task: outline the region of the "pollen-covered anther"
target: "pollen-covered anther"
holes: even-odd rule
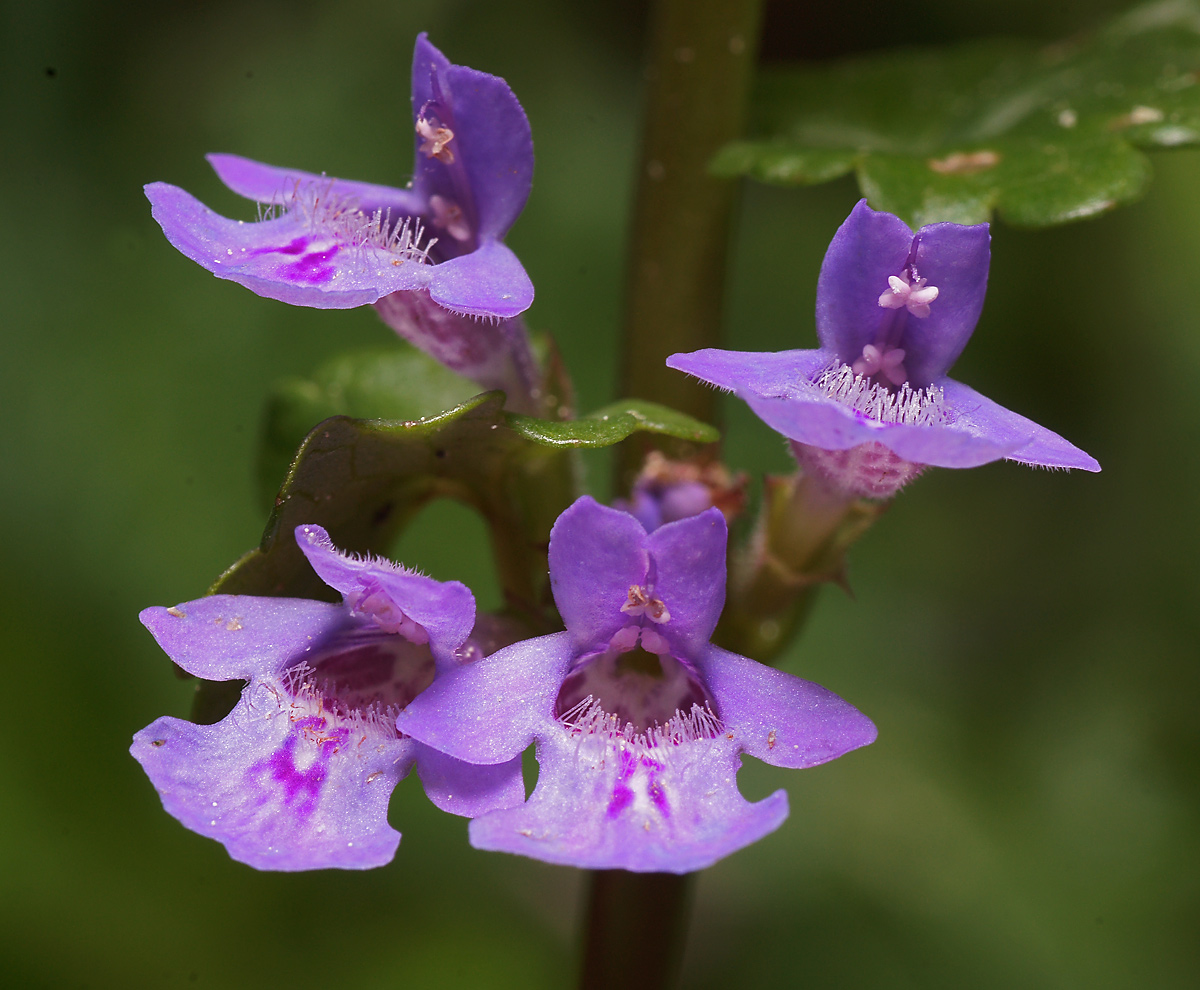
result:
[[[454,137],[453,131],[434,120],[423,117],[418,117],[415,126],[416,133],[423,139],[418,151],[447,165],[454,163],[455,158],[454,153],[448,146]]]
[[[471,228],[461,207],[453,201],[436,194],[430,197],[430,205],[432,209],[434,226],[445,231],[456,240],[462,242],[468,241],[471,237]]]
[[[906,353],[902,348],[891,348],[868,344],[863,349],[862,356],[852,364],[851,368],[856,375],[869,378],[878,374],[896,386],[904,384],[908,379],[908,373],[903,363]]]
[[[659,599],[651,597],[645,588],[639,585],[631,585],[628,590],[627,601],[621,607],[621,611],[632,616],[645,616],[655,623],[667,623],[671,618],[670,613],[665,604]]]
[[[889,276],[888,281],[890,288],[881,294],[877,302],[880,307],[891,309],[906,307],[911,314],[918,318],[928,317],[930,313],[930,304],[938,298],[939,290],[937,286],[927,285],[924,278],[916,277],[910,283],[907,272],[901,275]]]

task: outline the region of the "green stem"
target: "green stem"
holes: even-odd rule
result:
[[[741,134],[757,48],[762,0],[656,0],[651,10],[641,151],[627,268],[627,293],[621,378],[621,395],[657,401],[709,422],[715,419],[715,393],[665,366],[669,354],[717,345],[720,337],[729,231],[736,187],[708,175],[707,164],[719,148]],[[592,873],[580,986],[586,990],[619,986],[628,990],[662,990],[674,981],[682,955],[692,877],[669,874],[643,874],[614,870]],[[653,441],[642,433],[640,441],[622,444],[624,479],[631,479]]]
[[[790,477],[766,476],[763,503],[756,528],[748,544],[731,552],[726,605],[713,640],[725,648],[769,664],[790,644],[806,621],[820,586],[830,582],[845,585],[845,555],[850,546],[861,537],[887,508],[886,502],[872,502],[836,493],[819,478],[798,472]]]
[[[582,990],[658,990],[673,985],[676,981],[684,947],[694,874],[632,873],[620,869],[591,872],[583,965],[579,985]]]
[[[714,419],[716,393],[665,367],[664,360],[671,354],[719,344],[730,222],[736,186],[708,175],[707,164],[718,149],[741,134],[756,55],[762,0],[660,0],[652,7],[641,152],[629,251],[622,373],[622,395],[655,400],[711,423]],[[637,467],[651,440],[625,444],[625,473]]]

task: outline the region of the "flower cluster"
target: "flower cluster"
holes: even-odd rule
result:
[[[785,791],[751,804],[735,783],[743,754],[789,769],[815,766],[875,740],[875,725],[857,709],[826,689],[712,644],[726,596],[728,521],[743,510],[745,481],[712,460],[673,461],[654,453],[618,509],[581,497],[560,514],[549,536],[547,566],[562,631],[518,641],[477,610],[469,588],[420,575],[388,561],[346,554],[315,524],[295,529],[296,542],[319,578],[343,597],[340,604],[287,598],[217,595],[142,613],[141,619],[174,663],[199,678],[246,682],[230,714],[213,726],[163,716],[135,735],[132,749],[170,812],[190,829],[223,842],[232,857],[260,869],[370,868],[390,861],[401,837],[386,821],[391,791],[414,766],[433,804],[469,819],[472,845],[586,868],[683,873],[701,869],[777,829],[789,812]],[[390,188],[264,165],[231,155],[209,156],[224,184],[261,205],[257,223],[221,218],[181,189],[158,182],[145,190],[170,243],[214,274],[290,304],[330,309],[373,304],[387,324],[456,371],[509,393],[510,405],[537,410],[537,375],[519,316],[532,302],[534,288],[503,239],[529,194],[533,161],[529,122],[504,80],[450,62],[422,35],[416,42],[411,83],[416,172],[407,188]],[[1050,467],[1098,470],[1097,462],[1060,437],[947,377],[982,313],[990,255],[988,227],[937,223],[916,231],[862,201],[837,232],[821,267],[817,306],[818,349],[762,354],[709,349],[670,357],[668,365],[733,392],[785,437],[820,497],[806,502],[819,523],[792,543],[819,560],[847,516],[848,497],[888,498],[927,466],[968,467],[1003,458]],[[540,769],[533,793],[526,797],[520,755],[533,743]],[[802,579],[764,552],[791,595]]]

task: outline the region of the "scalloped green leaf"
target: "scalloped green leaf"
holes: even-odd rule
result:
[[[872,207],[896,213],[915,227],[935,221],[984,222],[994,213],[1016,226],[1041,227],[1092,216],[1137,198],[1145,190],[1151,167],[1141,148],[1169,148],[1200,143],[1200,0],[1167,0],[1137,7],[1091,35],[1040,49],[1026,43],[998,41],[972,42],[944,49],[908,49],[821,65],[766,68],[760,73],[753,104],[752,140],[728,145],[712,162],[713,173],[725,176],[745,175],[774,184],[813,184],[854,172]]]
[[[700,444],[716,442],[721,436],[716,429],[680,412],[657,403],[630,399],[617,402],[590,413],[578,420],[558,421],[537,419],[515,414],[508,415],[507,420],[512,429],[527,439],[541,445],[558,448],[602,448],[618,443],[638,431],[663,435]]]

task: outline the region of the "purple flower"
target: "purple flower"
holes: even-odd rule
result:
[[[297,542],[321,578],[345,596],[341,605],[298,599],[216,595],[169,608],[147,608],[140,617],[170,658],[191,674],[213,680],[245,679],[248,683],[230,714],[216,725],[200,725],[164,716],[135,735],[131,750],[159,792],[165,809],[190,829],[223,843],[233,858],[259,869],[371,868],[391,861],[401,836],[387,822],[388,801],[395,786],[416,763],[426,793],[438,808],[468,817],[520,803],[525,799],[519,759],[497,766],[470,766],[397,733],[394,718],[413,698],[475,651],[469,639],[476,611],[472,593],[459,582],[440,583],[384,561],[359,559],[339,553],[319,525],[298,527]]]
[[[720,509],[729,524],[744,510],[746,479],[744,474],[733,475],[722,462],[710,460],[676,460],[668,458],[658,451],[651,451],[647,456],[642,468],[634,482],[629,500],[617,499],[614,506],[635,516],[649,533],[665,523],[696,515],[714,506]]]
[[[410,188],[392,188],[266,165],[223,153],[208,156],[220,179],[236,193],[268,206],[264,219],[252,224],[220,217],[182,189],[162,182],[145,186],[154,216],[175,248],[217,276],[236,281],[260,295],[297,305],[334,309],[376,304],[382,318],[396,331],[455,370],[487,386],[515,390],[515,399],[532,389],[535,374],[522,322],[514,319],[533,303],[533,286],[517,258],[501,241],[529,197],[533,166],[532,133],[520,104],[503,79],[451,63],[421,34],[416,42],[412,73],[416,168]]]
[[[553,592],[567,631],[514,644],[435,683],[400,714],[397,726],[413,737],[456,758],[483,764],[505,763],[536,740],[540,773],[536,788],[525,805],[480,816],[469,826],[472,845],[580,867],[681,873],[700,869],[775,830],[789,812],[784,790],[751,805],[735,786],[742,752],[779,766],[808,768],[873,741],[876,727],[855,708],[821,687],[709,644],[724,601],[726,523],[716,508],[647,532],[633,516],[583,497],[561,515],[552,530],[548,559]]]
[[[707,349],[669,357],[666,364],[738,395],[769,425],[793,441],[792,448],[802,466],[823,475],[842,491],[853,496],[888,497],[927,466],[967,468],[1003,458],[1038,466],[1099,471],[1098,462],[1057,435],[946,376],[973,331],[984,302],[990,255],[988,226],[936,223],[914,232],[896,216],[870,209],[863,199],[837,231],[826,254],[818,282],[816,318],[820,349],[762,353]]]

